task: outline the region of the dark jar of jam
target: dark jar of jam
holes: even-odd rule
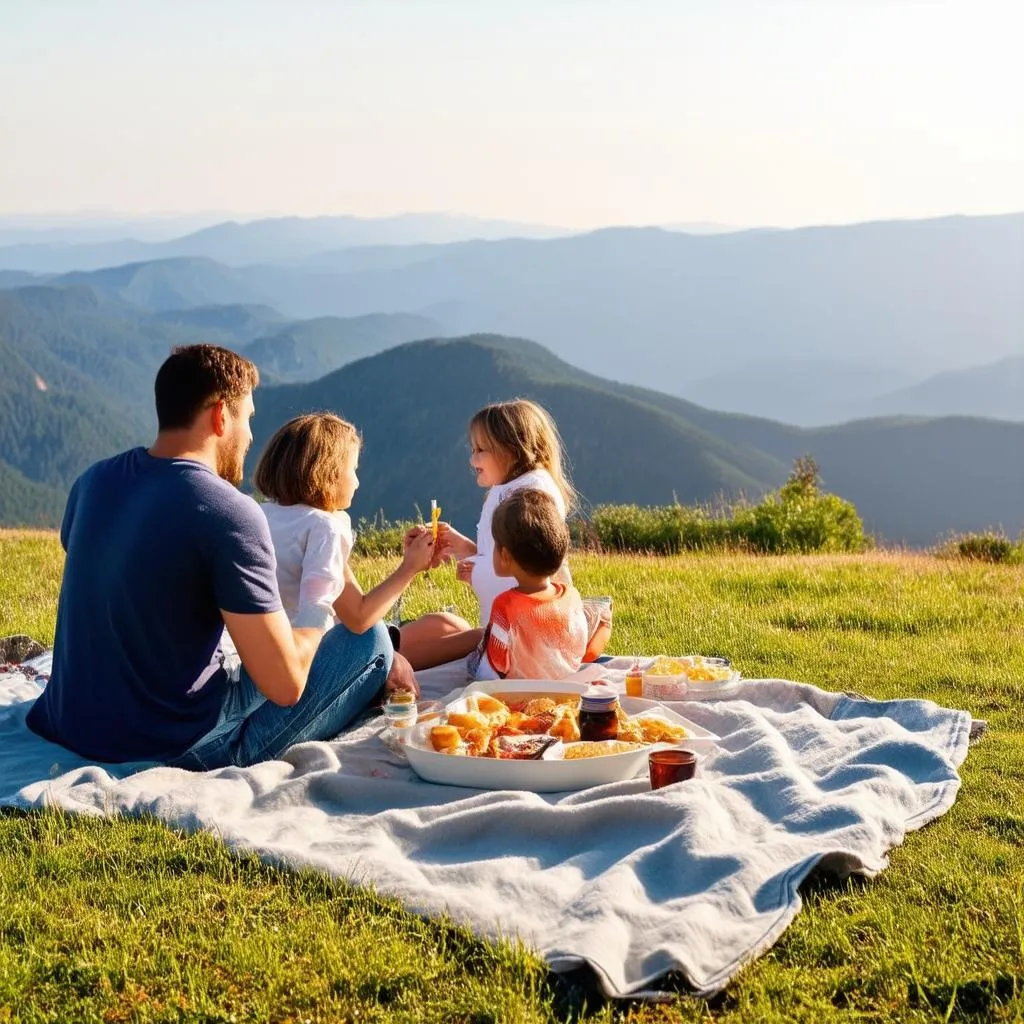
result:
[[[618,698],[616,693],[605,686],[591,686],[582,696],[579,717],[580,740],[586,741],[616,740],[618,733]]]

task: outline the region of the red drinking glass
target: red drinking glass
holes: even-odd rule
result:
[[[673,749],[652,751],[649,755],[649,769],[651,789],[655,790],[675,783],[693,778],[696,770],[696,755],[690,751]]]

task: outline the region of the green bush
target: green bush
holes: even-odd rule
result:
[[[937,553],[940,557],[957,557],[969,560],[993,563],[1020,564],[1024,561],[1024,542],[1015,543],[1001,533],[993,532],[967,534],[954,538],[940,547]]]
[[[739,504],[714,510],[706,507],[678,505],[644,508],[633,505],[606,505],[595,508],[587,524],[574,524],[574,539],[586,545],[610,550],[669,554],[687,550],[735,549],[766,553],[857,552],[868,547],[861,520],[852,504],[820,490],[817,467],[811,458],[798,459],[790,478],[777,494],[770,494],[758,505]]]

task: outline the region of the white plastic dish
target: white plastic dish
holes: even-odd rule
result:
[[[646,769],[648,753],[656,747],[667,747],[671,744],[653,744],[619,754],[569,760],[563,760],[564,746],[560,743],[553,744],[538,761],[455,756],[436,752],[429,741],[433,722],[412,727],[404,748],[411,767],[424,780],[443,784],[489,790],[520,790],[536,792],[556,792],[577,790],[633,778]],[[520,693],[583,693],[588,684],[569,681],[515,681],[496,680],[475,683],[465,689],[460,697],[447,705],[448,712],[466,711],[466,695],[478,692],[503,694]],[[714,747],[718,737],[685,718],[653,701],[622,696],[619,703],[627,714],[652,714],[684,727],[688,736],[676,746],[704,754]]]

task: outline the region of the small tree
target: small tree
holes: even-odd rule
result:
[[[820,495],[820,486],[819,467],[811,455],[807,454],[796,459],[788,480],[781,490],[780,495],[784,501],[791,498],[798,498],[802,497],[815,498]]]
[[[821,492],[818,466],[809,454],[796,460],[790,476],[777,495],[770,495],[747,513],[747,532],[752,548],[771,553],[830,551],[861,551],[867,546],[861,519],[852,504],[834,495]]]

